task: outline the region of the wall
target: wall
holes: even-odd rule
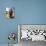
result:
[[[22,24],[46,24],[46,0],[16,0],[16,14],[18,18],[19,22],[18,20],[17,23]]]
[[[17,35],[17,22],[16,24],[17,19],[9,19],[5,18],[5,9],[6,7],[10,7],[15,8],[16,7],[15,3],[16,5],[16,1],[10,0],[0,0],[0,44],[5,44],[6,42],[6,45],[9,41],[8,38],[8,34],[11,32],[16,32]],[[15,42],[17,43],[17,38]]]

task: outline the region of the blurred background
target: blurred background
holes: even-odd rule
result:
[[[8,39],[7,38],[9,33],[12,32],[16,32],[17,36],[18,35],[17,31],[18,33],[17,26],[19,24],[46,24],[46,0],[0,0],[0,44],[7,44],[8,43]],[[5,11],[6,7],[11,7],[15,9],[15,10],[16,16],[15,14],[15,19],[9,19],[5,18]],[[18,39],[17,41],[18,37],[15,42],[16,43],[18,43]],[[34,46],[37,46],[39,45],[36,45],[34,42]],[[40,46],[42,46],[41,44]],[[37,42],[36,41],[36,43],[37,43]],[[44,42],[43,43],[44,45]]]

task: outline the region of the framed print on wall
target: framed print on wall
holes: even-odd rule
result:
[[[46,41],[46,25],[31,25],[31,24],[29,24],[27,25],[27,24],[20,24],[20,25],[18,25],[18,33],[19,34],[18,36],[20,40],[19,40],[19,43],[21,40],[31,40],[31,41]],[[20,36],[20,37],[19,36]]]

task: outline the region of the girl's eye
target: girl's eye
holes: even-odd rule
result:
[[[10,8],[6,8],[6,14],[7,18],[11,18],[11,19],[15,17],[14,10],[15,9]]]
[[[13,10],[11,10],[13,9],[9,10],[9,17],[12,18],[13,18]]]

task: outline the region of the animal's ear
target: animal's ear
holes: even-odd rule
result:
[[[8,39],[10,40],[9,36]]]

